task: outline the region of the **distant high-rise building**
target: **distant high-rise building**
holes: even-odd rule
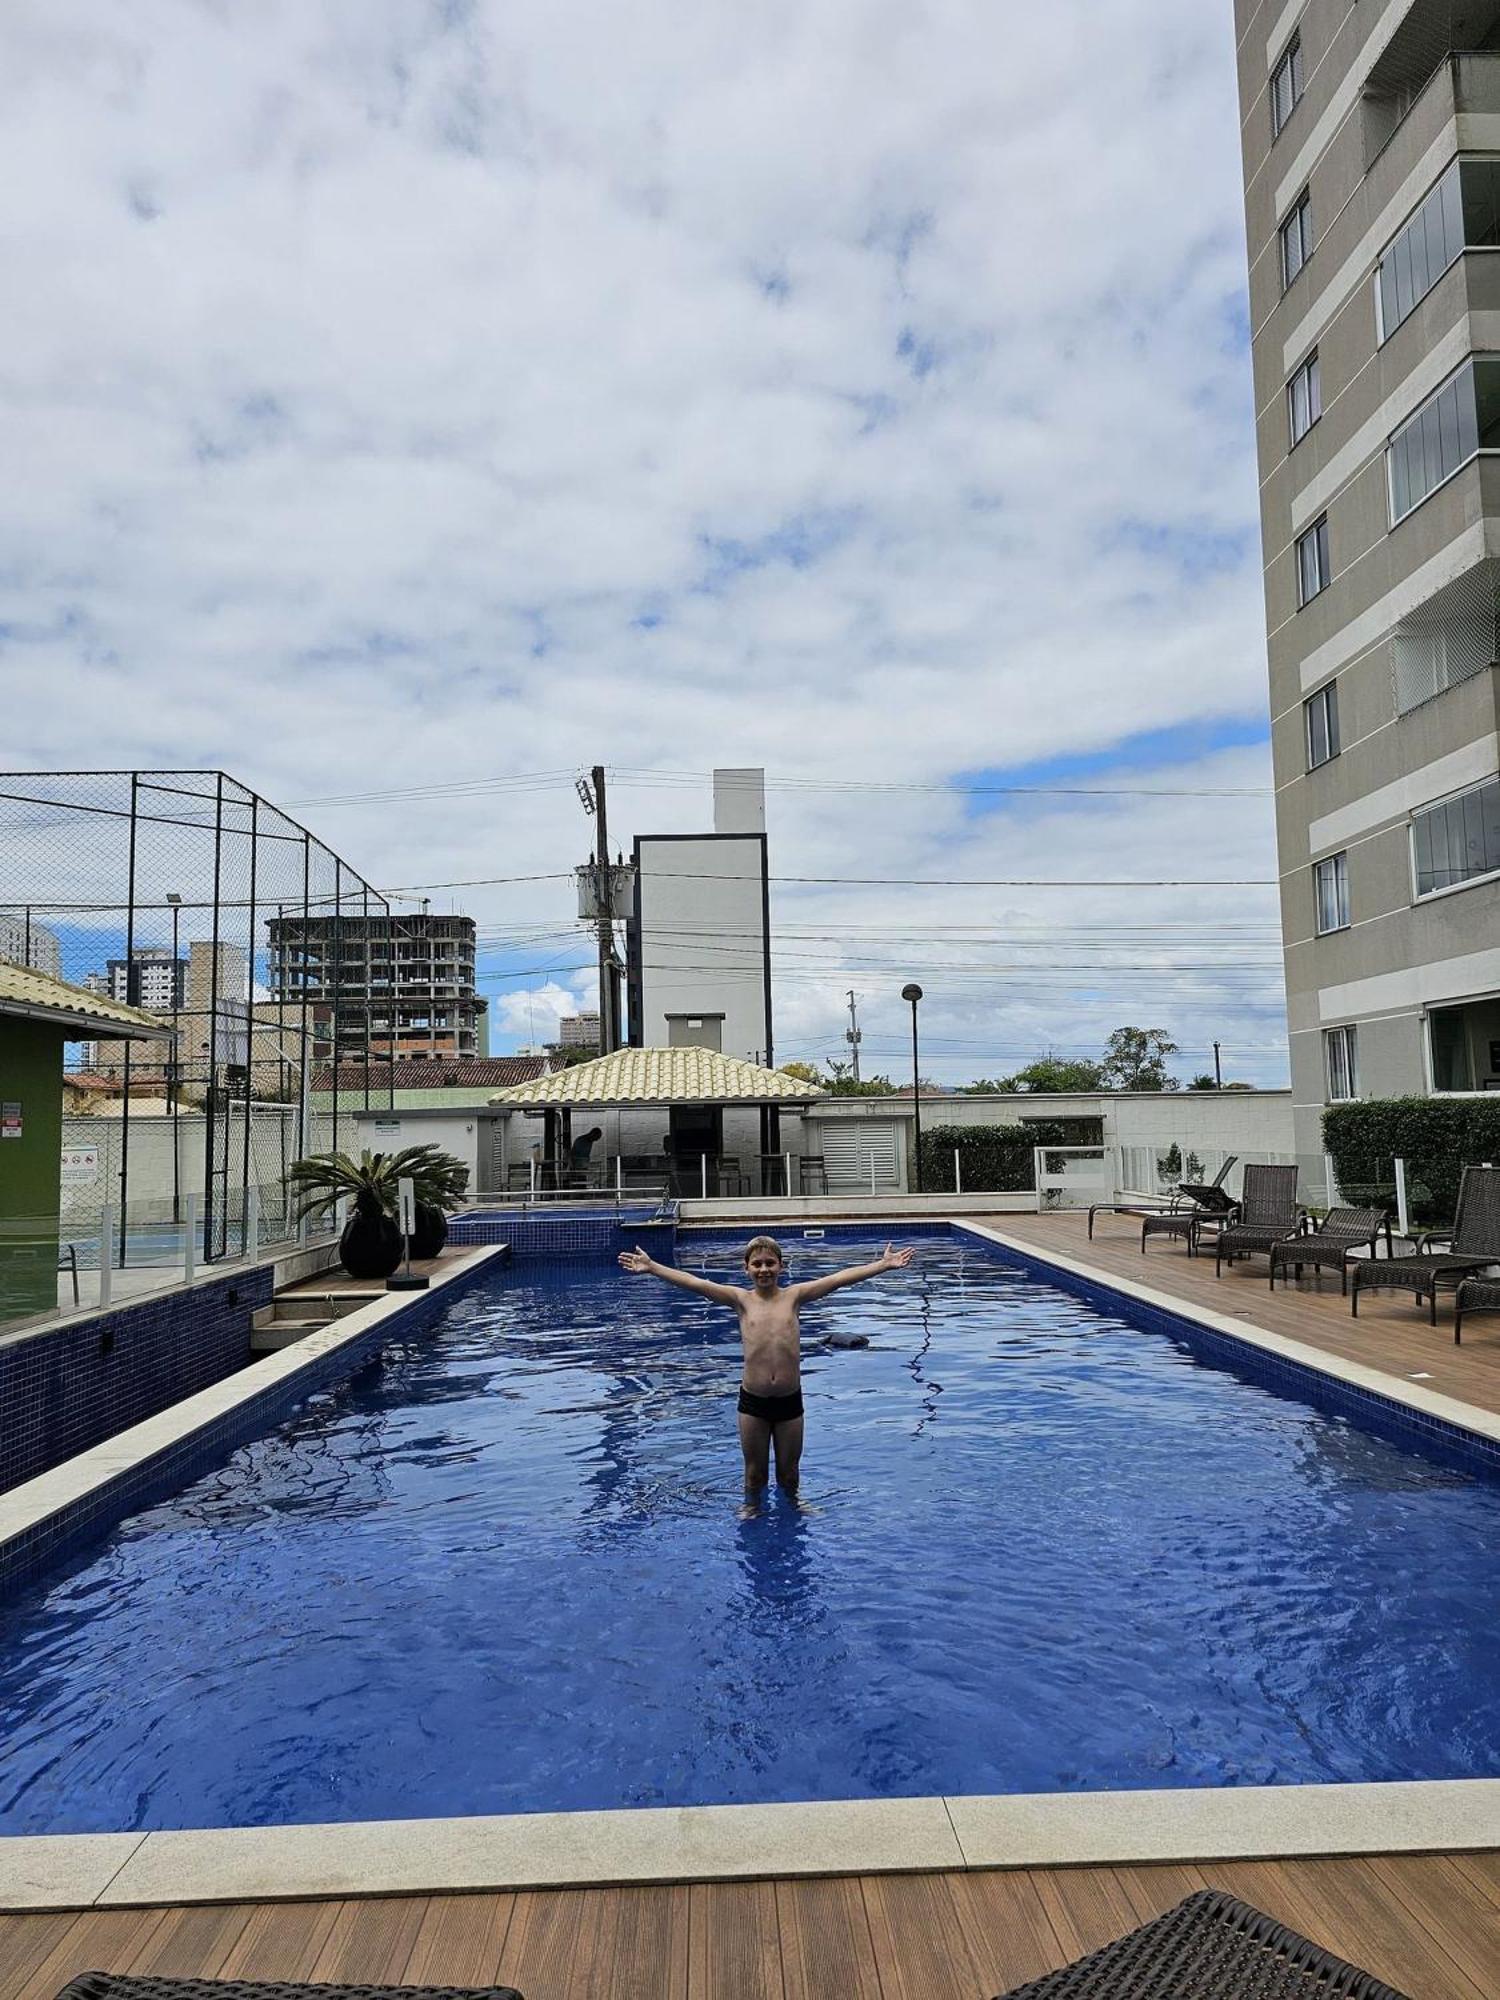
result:
[[[0,915],[0,960],[26,966],[56,978],[61,976],[61,957],[59,940],[54,932],[32,919],[11,914]]]
[[[189,960],[182,957],[174,958],[171,950],[151,947],[138,949],[130,959],[112,959],[108,961],[103,990],[113,999],[154,1012],[167,1013],[185,1006]]]
[[[1500,351],[1490,299],[1500,202],[1500,158],[1485,148],[1500,108],[1500,0],[1411,0],[1352,6],[1348,0],[1235,0],[1284,956],[1298,1149],[1312,1187],[1321,1177],[1321,1113],[1329,1102],[1500,1089]]]
[[[307,1004],[321,1061],[337,1050],[341,1060],[369,1053],[394,1060],[478,1056],[479,1022],[487,1003],[475,993],[475,923],[468,916],[374,916],[278,917],[270,921],[270,995],[290,1016]]]
[[[561,1049],[599,1049],[601,1018],[597,1010],[559,1017],[559,1030],[555,1046]]]

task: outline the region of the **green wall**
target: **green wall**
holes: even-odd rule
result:
[[[62,1129],[62,1064],[64,1037],[57,1028],[0,1015],[0,1105],[20,1104],[22,1125],[20,1138],[0,1138],[0,1324],[57,1308],[57,1257]]]

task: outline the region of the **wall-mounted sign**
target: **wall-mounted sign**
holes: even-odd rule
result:
[[[373,1128],[376,1136],[387,1137],[396,1137],[400,1135],[402,1128],[401,1121],[397,1119],[377,1119],[373,1120]]]
[[[0,1104],[0,1140],[13,1139],[21,1139],[23,1135],[23,1120],[21,1103],[17,1101],[6,1101]]]
[[[63,1147],[61,1158],[61,1183],[66,1184],[82,1184],[95,1182],[98,1178],[99,1162],[99,1148],[95,1146]]]

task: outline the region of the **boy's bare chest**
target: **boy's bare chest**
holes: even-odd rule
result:
[[[798,1337],[798,1319],[795,1307],[788,1301],[769,1301],[763,1304],[756,1299],[746,1303],[741,1316],[742,1336],[746,1347],[782,1342],[795,1342]]]

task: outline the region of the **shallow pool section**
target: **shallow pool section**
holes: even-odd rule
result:
[[[1500,1773],[1500,1485],[1196,1359],[1187,1344],[1094,1310],[956,1233],[922,1240],[914,1267],[820,1303],[806,1313],[804,1510],[777,1496],[742,1520],[734,1409],[739,1353],[730,1313],[603,1265],[513,1266],[463,1295],[424,1333],[176,1497],[123,1523],[105,1544],[0,1609],[0,1832],[27,1833],[281,1823],[646,1805],[1479,1776]],[[795,1245],[797,1276],[861,1258],[879,1245],[831,1235]],[[731,1276],[740,1241],[681,1238],[680,1261]],[[835,1352],[817,1343],[832,1326],[868,1333],[868,1349]]]

